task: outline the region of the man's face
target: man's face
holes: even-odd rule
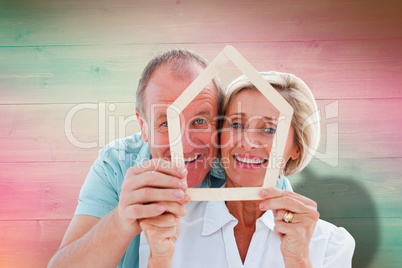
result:
[[[182,112],[182,140],[185,164],[188,171],[187,181],[190,188],[200,184],[208,172],[217,154],[217,117],[218,113],[217,100],[217,93],[214,85],[211,81],[201,92]],[[142,133],[142,137],[149,145],[151,152],[153,158],[161,158],[170,160],[170,152],[166,112],[168,106],[172,104],[176,99],[191,83],[203,70],[201,66],[191,63],[182,68],[186,70],[178,74],[172,69],[170,64],[164,64],[158,67],[152,75],[147,85],[145,92],[145,122],[140,120]]]

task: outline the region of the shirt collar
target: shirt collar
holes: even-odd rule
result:
[[[203,227],[202,232],[202,236],[207,236],[212,234],[224,227],[226,225],[231,223],[233,227],[237,225],[238,221],[234,216],[230,214],[228,210],[224,201],[209,201],[206,206],[204,217]],[[257,219],[256,224],[256,229],[264,226],[268,228],[273,232],[275,224],[274,222],[274,218],[272,210],[267,210],[261,217]]]
[[[227,224],[232,222],[233,226],[237,226],[238,220],[234,216],[230,214],[226,206],[225,201],[209,201],[206,206],[204,216],[204,220],[202,234],[204,236],[210,235],[217,231]],[[264,225],[268,228],[273,231],[275,224],[274,218],[272,210],[267,210],[261,217],[257,219],[256,226],[256,230],[259,226]],[[293,191],[291,186],[288,180],[285,176],[281,174],[277,182],[276,188],[289,190]],[[225,183],[224,185],[221,187],[225,187]]]
[[[225,201],[209,201],[206,206],[204,217],[203,227],[201,235],[206,236],[210,235],[217,231],[227,224],[232,222],[234,227],[238,221],[234,216],[230,214],[226,206]]]
[[[256,228],[258,228],[258,225],[261,224],[265,225],[267,227],[272,231],[274,230],[275,222],[274,223],[274,218],[272,210],[267,210],[258,220],[257,218]]]

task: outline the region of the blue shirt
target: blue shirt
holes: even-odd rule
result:
[[[118,205],[120,193],[126,172],[130,167],[138,165],[152,158],[151,153],[147,143],[141,139],[141,133],[137,133],[132,136],[125,138],[116,140],[112,142],[99,151],[99,155],[93,164],[88,174],[80,193],[75,215],[88,215],[100,218],[104,218],[108,214]],[[200,186],[201,187],[221,187],[225,182],[225,173],[221,166],[216,161]],[[131,243],[123,257],[118,267],[138,267],[139,251],[139,235],[137,235]]]

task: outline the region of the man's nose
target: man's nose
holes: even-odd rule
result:
[[[194,133],[193,133],[187,129],[186,129],[183,134],[182,138],[183,152],[184,154],[192,152],[196,146],[195,140],[194,137]]]

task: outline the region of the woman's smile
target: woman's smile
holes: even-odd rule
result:
[[[264,158],[258,156],[246,154],[234,154],[233,157],[235,160],[237,166],[241,168],[248,169],[255,169],[263,167],[263,163],[264,164],[269,161],[268,160]]]

